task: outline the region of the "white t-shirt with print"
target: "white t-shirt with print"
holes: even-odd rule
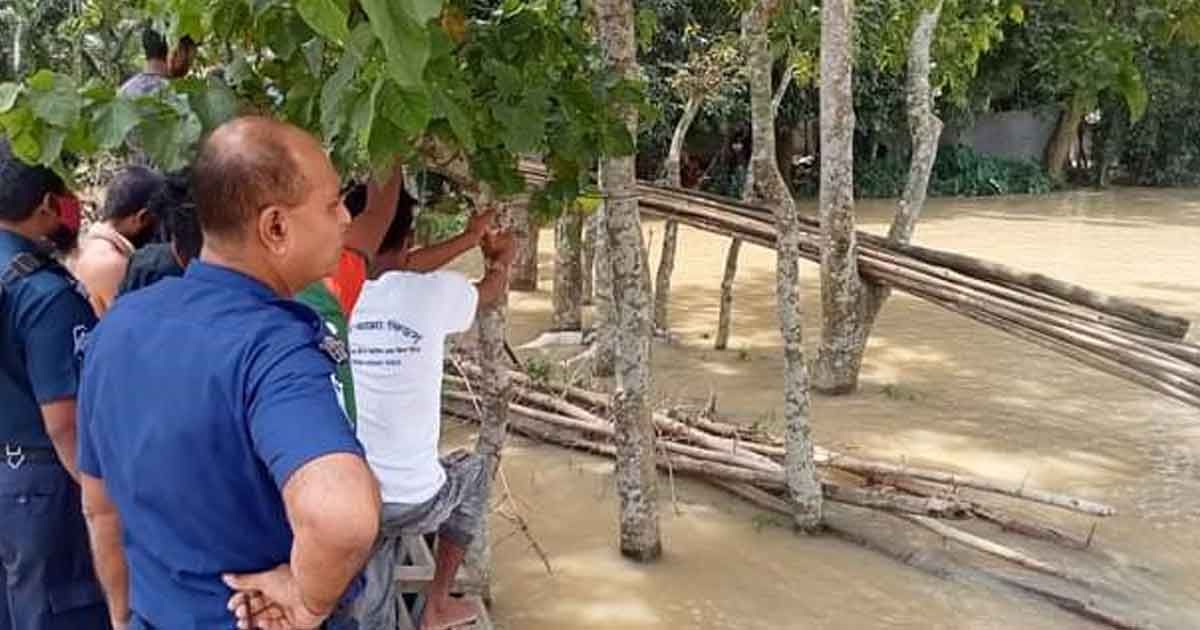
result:
[[[349,341],[357,408],[357,434],[364,447],[368,461],[379,481],[384,502],[418,504],[433,497],[446,479],[439,461],[441,398],[445,337],[468,329],[474,318],[478,296],[475,286],[462,274],[444,271],[425,274],[393,271],[365,283],[352,313]]]

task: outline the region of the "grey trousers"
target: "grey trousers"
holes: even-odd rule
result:
[[[404,557],[403,537],[437,532],[440,537],[466,549],[472,541],[486,503],[483,462],[478,456],[462,451],[456,451],[442,458],[442,464],[446,472],[446,481],[436,495],[424,503],[416,504],[384,503],[380,533],[366,570],[367,584],[364,592],[353,608],[361,630],[396,630],[399,616],[405,609],[395,582],[395,569]]]

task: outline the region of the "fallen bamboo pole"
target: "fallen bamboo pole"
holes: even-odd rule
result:
[[[934,519],[919,515],[905,514],[897,516],[931,531],[949,540],[967,547],[1031,570],[1088,586],[1095,586],[1095,580],[1039,560],[1006,546],[958,529]]]

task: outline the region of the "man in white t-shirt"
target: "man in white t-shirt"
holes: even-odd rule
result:
[[[496,304],[506,292],[508,272],[515,250],[510,234],[490,231],[474,220],[465,236],[480,247],[487,264],[485,276],[474,284],[461,274],[449,271],[415,272],[409,269],[427,269],[422,254],[409,250],[413,200],[404,196],[351,316],[350,349],[358,412],[357,434],[366,451],[368,461],[379,481],[384,504],[380,538],[367,569],[368,586],[356,607],[361,630],[394,630],[401,609],[393,572],[401,552],[400,534],[438,533],[435,576],[421,619],[421,630],[444,630],[472,622],[480,613],[474,606],[450,596],[449,590],[485,507],[485,472],[479,457],[460,451],[440,459],[441,393],[445,337],[468,330],[478,310]]]

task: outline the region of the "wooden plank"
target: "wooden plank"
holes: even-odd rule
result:
[[[425,540],[424,535],[406,535],[402,536],[402,542],[406,550],[409,562],[414,566],[431,567],[435,567],[435,561],[432,552]]]

